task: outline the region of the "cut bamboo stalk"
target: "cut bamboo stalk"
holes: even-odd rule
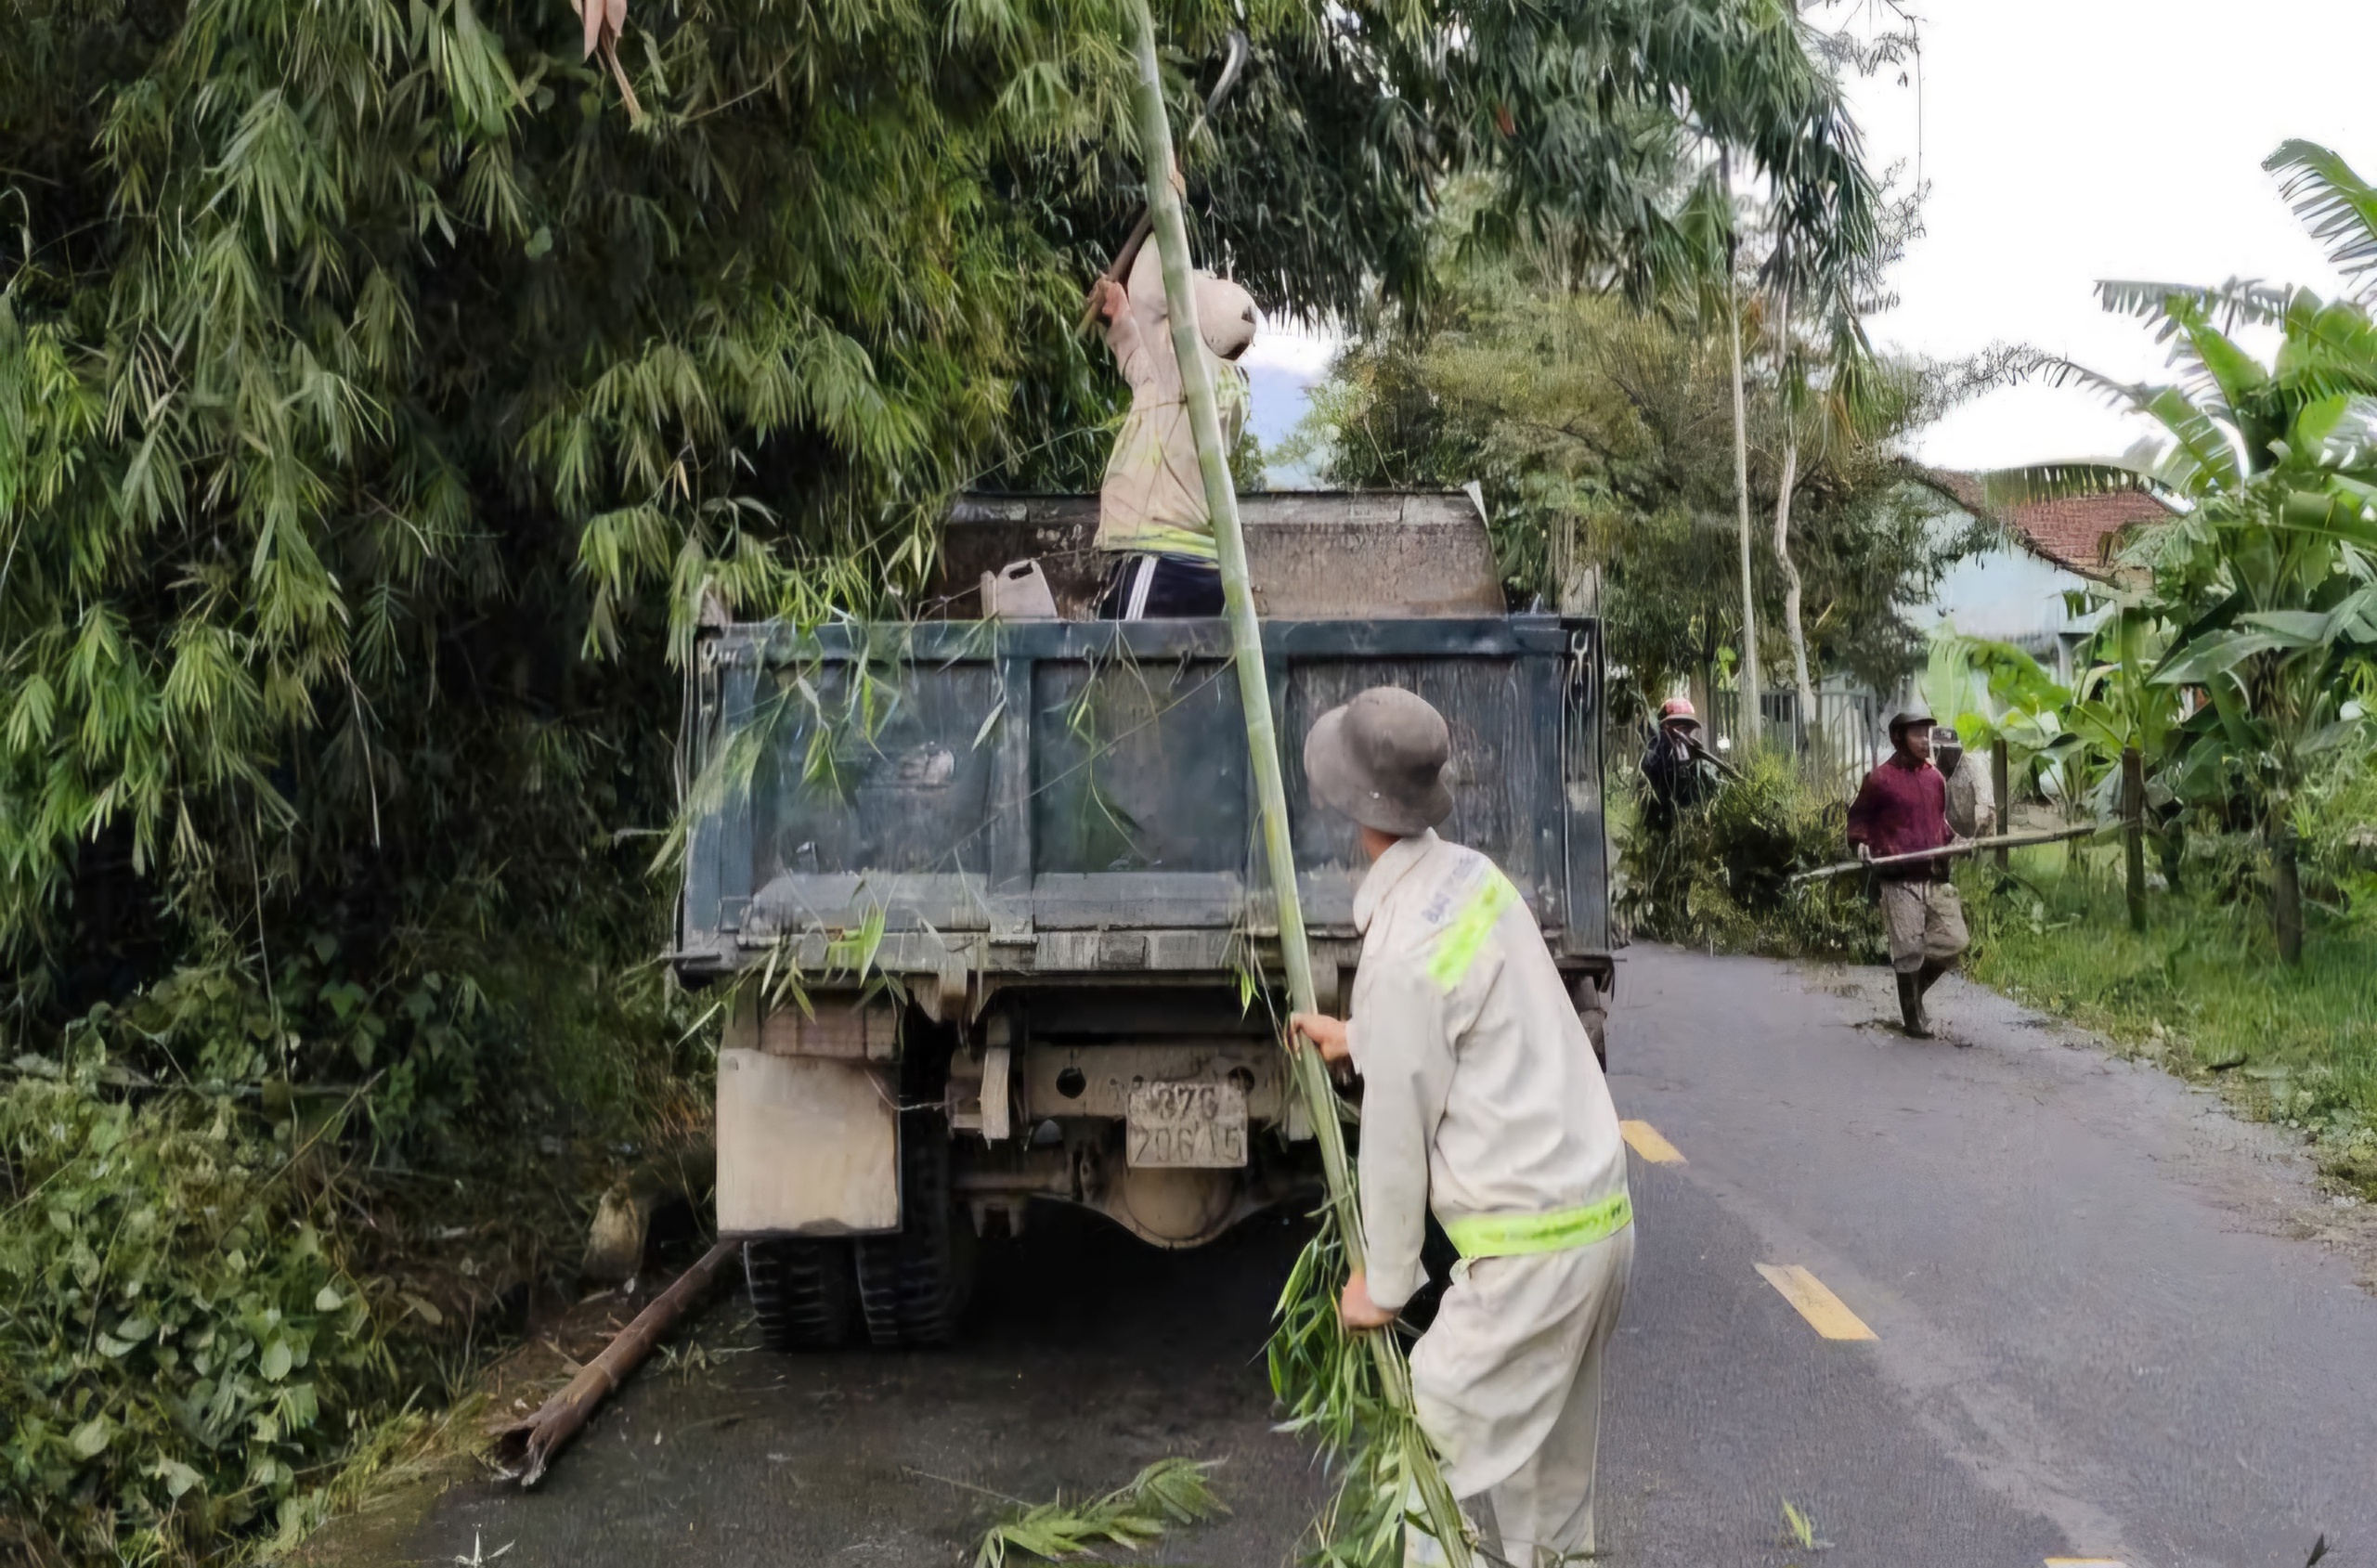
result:
[[[1281,959],[1294,1012],[1318,1011],[1299,894],[1278,738],[1236,495],[1196,314],[1193,271],[1183,214],[1171,175],[1174,161],[1153,25],[1147,0],[1134,0],[1129,9],[1138,70],[1135,101],[1154,239],[1159,250],[1172,337],[1216,547],[1276,913]],[[1334,1087],[1318,1053],[1291,1038],[1285,1042],[1305,1108],[1319,1144],[1331,1206],[1352,1270],[1365,1269],[1365,1248]],[[1454,1568],[1471,1568],[1474,1559],[1456,1501],[1431,1456],[1414,1479],[1434,1534]],[[1414,1408],[1408,1369],[1394,1334],[1390,1331],[1366,1334],[1388,1404],[1403,1413]]]
[[[1994,849],[2002,855],[2014,847],[2025,847],[2076,839],[2102,832],[2113,824],[2094,823],[2064,829],[2033,833],[1991,836],[1968,839],[1929,849],[1906,852],[1861,861],[1848,861],[1797,874],[1787,879],[1793,884],[1921,862],[1933,861]]]
[[[518,1466],[519,1484],[525,1489],[538,1484],[555,1455],[572,1440],[598,1407],[646,1357],[669,1328],[713,1283],[721,1266],[739,1251],[740,1243],[721,1240],[678,1277],[565,1386],[531,1415],[518,1419],[500,1418],[490,1429],[501,1456]]]

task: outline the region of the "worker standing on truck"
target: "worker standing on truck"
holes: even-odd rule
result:
[[[1133,395],[1102,483],[1096,547],[1109,563],[1099,618],[1126,620],[1221,616],[1225,604],[1213,531],[1171,331],[1169,308],[1156,245],[1142,247],[1124,283],[1100,278],[1091,296],[1092,308],[1105,323],[1106,341]],[[1247,377],[1236,362],[1253,338],[1257,313],[1251,296],[1236,283],[1203,271],[1195,275],[1197,318],[1226,440],[1235,443],[1250,406]]]
[[[1929,759],[1933,723],[1929,713],[1915,708],[1896,714],[1889,724],[1893,754],[1869,774],[1849,810],[1846,835],[1859,860],[1865,861],[1946,847],[1957,838],[1947,818],[1947,784]],[[1968,940],[1958,892],[1949,876],[1949,862],[1945,858],[1881,868],[1873,872],[1906,1033],[1913,1038],[1932,1037],[1923,1000],[1932,985],[1955,964]]]
[[[1594,1481],[1603,1352],[1617,1320],[1635,1244],[1621,1134],[1608,1090],[1566,986],[1516,888],[1484,854],[1440,839],[1433,829],[1449,814],[1448,727],[1436,710],[1410,692],[1379,686],[1324,714],[1307,734],[1304,760],[1314,801],[1353,818],[1372,863],[1355,899],[1354,918],[1365,940],[1348,1021],[1300,1013],[1290,1023],[1331,1062],[1350,1059],[1363,1080],[1358,1175],[1368,1267],[1344,1285],[1340,1315],[1355,1330],[1384,1329],[1422,1282],[1421,1247],[1430,1208],[1462,1257],[1432,1326],[1415,1345],[1410,1363],[1417,1414],[1465,1511],[1500,1539],[1501,1559],[1529,1568],[1594,1552]],[[1442,1562],[1435,1542],[1407,1529],[1406,1562]]]

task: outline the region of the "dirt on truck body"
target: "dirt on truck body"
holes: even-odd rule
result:
[[[1034,558],[1059,618],[714,628],[701,643],[695,719],[699,769],[675,965],[689,983],[738,980],[718,1075],[718,1200],[721,1233],[739,1238],[763,1331],[783,1348],[930,1342],[949,1338],[965,1305],[974,1238],[997,1225],[1019,1231],[1033,1199],[1085,1205],[1162,1248],[1197,1247],[1253,1212],[1317,1189],[1317,1160],[1278,1044],[1281,968],[1227,631],[1221,620],[1077,620],[1095,591],[1094,497],[982,498],[962,501],[950,526],[946,607],[971,608],[977,574]],[[1603,819],[1600,628],[1591,617],[1503,613],[1480,513],[1458,495],[1245,497],[1243,511],[1274,693],[1320,1004],[1339,1005],[1360,955],[1350,911],[1362,863],[1351,825],[1307,802],[1295,740],[1322,711],[1375,684],[1402,685],[1432,701],[1452,727],[1454,811],[1441,831],[1494,857],[1536,914],[1597,1042],[1611,979]]]

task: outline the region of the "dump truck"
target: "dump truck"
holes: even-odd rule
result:
[[[719,1229],[739,1239],[762,1334],[779,1349],[929,1343],[951,1338],[965,1303],[977,1237],[1021,1229],[1034,1202],[1084,1206],[1160,1248],[1196,1248],[1253,1213],[1318,1193],[1318,1156],[1281,1050],[1285,987],[1228,632],[1223,620],[1097,621],[1096,497],[966,497],[953,510],[933,599],[899,622],[712,626],[699,642],[692,719],[695,753],[675,966],[687,984],[727,986],[716,1107]],[[1241,511],[1291,797],[1299,883],[1321,1007],[1341,1007],[1361,953],[1352,899],[1364,866],[1353,826],[1306,799],[1299,739],[1324,710],[1375,684],[1409,687],[1439,708],[1452,731],[1450,838],[1486,851],[1507,872],[1541,927],[1599,1051],[1612,978],[1603,812],[1602,644],[1594,617],[1508,609],[1478,504],[1460,494],[1249,494]],[[1029,584],[1034,618],[980,616]]]

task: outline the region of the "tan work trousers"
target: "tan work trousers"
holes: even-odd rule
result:
[[[1630,1225],[1601,1242],[1559,1252],[1474,1260],[1463,1265],[1411,1357],[1412,1382],[1421,1425],[1445,1460],[1446,1476],[1488,1548],[1515,1568],[1545,1568],[1580,1561],[1595,1551],[1594,1495],[1603,1354],[1618,1319],[1633,1252],[1635,1230]],[[1440,1545],[1418,1529],[1406,1529],[1405,1562],[1412,1568],[1446,1562]]]
[[[1879,885],[1879,905],[1892,965],[1898,973],[1916,973],[1928,963],[1947,965],[1965,950],[1968,938],[1958,890],[1951,881],[1884,880]]]

